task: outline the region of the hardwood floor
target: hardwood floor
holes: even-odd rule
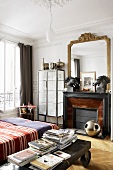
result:
[[[88,166],[86,167],[88,168],[84,168],[81,164],[80,160],[77,160],[73,165],[68,168],[68,170],[84,170],[88,169],[89,170],[113,170],[113,142],[111,141],[110,141],[109,137],[107,137],[104,139],[98,139],[86,136],[80,135],[78,135],[78,138],[82,140],[86,140],[91,141],[91,150],[90,148],[91,156],[91,160]]]

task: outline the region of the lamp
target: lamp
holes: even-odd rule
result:
[[[52,28],[52,24],[53,20],[51,8],[54,7],[58,6],[63,7],[63,5],[64,5],[68,2],[72,0],[31,0],[36,4],[37,4],[41,6],[43,6],[47,8],[50,8],[50,17],[51,15],[50,27],[47,32],[46,34],[46,38],[48,42],[53,42],[55,38],[55,33],[53,29]]]
[[[50,27],[46,34],[46,38],[48,42],[53,42],[55,38],[55,34],[52,28]]]
[[[49,0],[50,4],[50,17],[51,15],[50,27],[46,34],[46,38],[48,42],[53,42],[55,38],[55,34],[51,26],[52,26],[53,19],[52,14],[51,8],[52,4],[52,2],[53,1]]]

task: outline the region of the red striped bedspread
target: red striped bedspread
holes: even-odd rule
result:
[[[30,141],[38,139],[38,134],[36,130],[31,128],[21,126],[17,126],[10,123],[4,122],[1,121],[0,124],[0,162],[8,158],[6,157],[11,154],[19,151],[24,149],[28,147],[28,142],[30,142]]]
[[[40,133],[37,129],[20,125],[16,125],[10,122],[5,122],[7,121],[0,120],[0,162],[7,159],[7,156],[14,153],[27,148],[28,146],[28,142],[38,139],[39,136],[40,138]],[[41,124],[43,124],[42,128],[44,133],[44,125],[46,126],[48,125],[52,127],[50,128],[57,129],[58,129],[58,126],[54,124],[45,122],[41,122]],[[25,119],[27,120],[23,120],[23,121],[36,124],[40,124],[40,121],[33,121],[35,122]],[[19,118],[20,120],[24,118]],[[45,130],[46,132],[46,127]]]
[[[54,128],[54,129],[58,128],[58,126],[54,124],[40,121],[34,121],[18,117],[14,117],[10,118],[7,118],[0,120],[1,121],[13,124],[13,125],[22,126],[30,128],[36,129],[38,133],[38,137],[41,138],[44,132],[50,129]]]

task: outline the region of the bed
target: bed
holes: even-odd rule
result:
[[[54,124],[50,123],[43,122],[37,121],[33,121],[17,117],[19,118],[11,118],[0,120],[0,163],[8,158],[6,157],[11,154],[27,148],[28,146],[28,142],[35,140],[42,137],[43,133],[47,130],[54,128],[54,129],[58,129],[58,126]]]

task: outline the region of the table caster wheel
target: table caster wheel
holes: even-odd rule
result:
[[[80,160],[82,164],[85,168],[87,167],[90,161],[91,157],[91,152],[89,151],[87,152],[83,155],[81,156]]]

